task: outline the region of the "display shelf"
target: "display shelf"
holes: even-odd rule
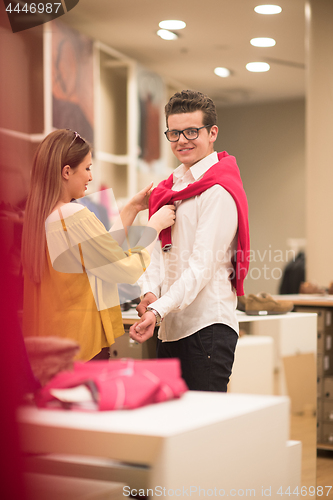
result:
[[[294,310],[300,313],[316,313],[317,317],[317,448],[325,450],[333,450],[333,295],[311,295],[299,294],[295,295],[276,296],[277,299],[281,298],[291,300],[294,304]]]

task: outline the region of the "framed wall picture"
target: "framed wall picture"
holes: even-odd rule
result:
[[[53,21],[52,27],[52,124],[55,129],[68,128],[76,131],[92,144],[94,137],[94,109],[93,74],[93,41],[86,36],[68,27],[59,21]]]

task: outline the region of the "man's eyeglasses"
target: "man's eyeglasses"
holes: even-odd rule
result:
[[[177,142],[179,139],[181,134],[183,134],[186,140],[194,140],[198,138],[199,134],[199,130],[203,129],[204,128],[210,127],[213,125],[207,125],[197,128],[189,128],[182,130],[168,130],[164,132],[165,135],[169,142]]]

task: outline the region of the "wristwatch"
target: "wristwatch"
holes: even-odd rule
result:
[[[147,311],[152,311],[156,318],[156,326],[159,326],[161,324],[162,320],[162,318],[158,312],[159,311],[157,311],[153,308],[149,306],[147,307]]]

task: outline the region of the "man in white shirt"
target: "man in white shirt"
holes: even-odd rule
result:
[[[141,318],[140,322],[134,324],[130,330],[131,337],[138,342],[143,342],[153,335],[154,328],[160,324],[157,352],[158,358],[175,357],[180,359],[183,376],[190,390],[226,391],[234,359],[234,353],[238,337],[238,324],[236,316],[237,297],[231,281],[234,272],[233,257],[237,248],[239,208],[233,196],[222,185],[214,183],[199,194],[176,201],[176,221],[172,229],[172,247],[167,251],[156,252],[144,276],[142,287],[143,298],[137,309]],[[165,107],[167,126],[166,136],[170,143],[172,151],[181,164],[173,173],[171,191],[181,192],[191,184],[190,189],[198,184],[212,167],[219,163],[220,157],[213,149],[218,132],[216,110],[212,100],[199,92],[183,91],[174,95]]]

